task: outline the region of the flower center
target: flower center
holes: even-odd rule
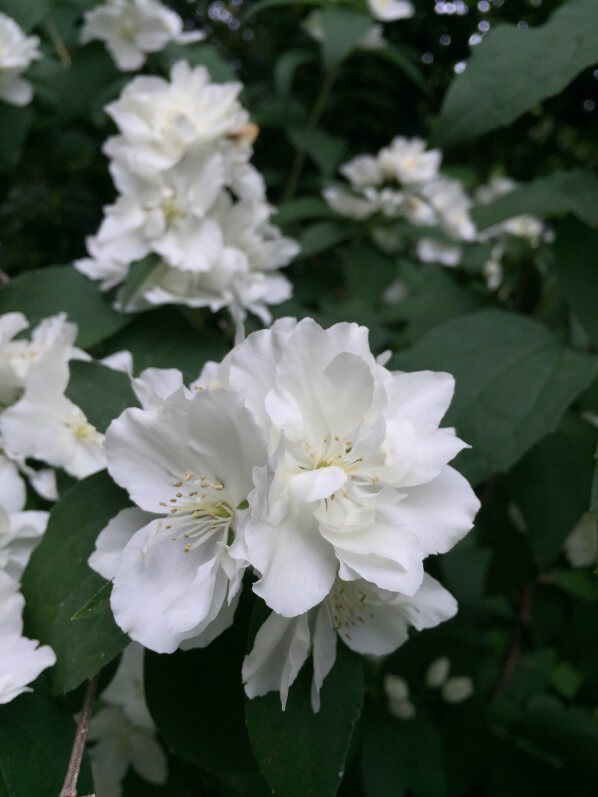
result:
[[[364,624],[374,616],[367,608],[368,595],[362,588],[353,586],[350,582],[344,582],[336,579],[329,595],[326,600],[326,604],[334,629],[351,641],[351,630],[359,623]]]

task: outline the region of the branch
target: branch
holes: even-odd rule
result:
[[[77,783],[84,753],[97,685],[98,678],[97,674],[88,681],[82,708],[77,727],[74,741],[64,783],[61,791],[59,797],[77,797]]]
[[[533,590],[533,584],[527,584],[522,587],[518,595],[518,605],[516,618],[509,641],[501,669],[491,693],[491,698],[495,699],[502,695],[510,682],[520,659],[523,638],[531,619],[531,606]]]

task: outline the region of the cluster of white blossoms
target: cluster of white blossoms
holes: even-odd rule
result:
[[[474,692],[474,685],[472,679],[468,676],[449,676],[451,664],[447,657],[442,657],[433,661],[428,667],[425,674],[425,685],[427,689],[439,690],[441,699],[446,703],[455,705],[462,702],[469,698]],[[384,678],[383,685],[389,713],[396,718],[402,720],[412,719],[417,714],[417,709],[412,697],[408,682],[403,678],[394,674],[387,674]]]
[[[105,217],[96,235],[86,240],[90,257],[76,262],[76,268],[108,289],[125,282],[132,264],[152,255],[156,264],[125,309],[138,310],[161,304],[182,304],[193,307],[208,307],[214,312],[227,306],[236,320],[241,320],[249,310],[268,323],[271,317],[266,305],[284,302],[291,294],[291,284],[277,269],[288,264],[298,251],[298,246],[269,222],[273,209],[267,204],[263,178],[249,162],[257,129],[238,100],[241,83],[213,84],[204,66],[192,68],[182,60],[173,66],[170,78],[138,76],[126,86],[120,97],[105,108],[119,129],[119,135],[109,138],[103,150],[111,158],[110,171],[120,195],[115,203],[105,209]]]
[[[409,18],[414,15],[415,10],[410,0],[364,0],[369,12],[374,20],[387,23]],[[383,24],[373,24],[356,45],[359,49],[368,50],[382,49],[388,44],[383,35]],[[312,38],[319,42],[324,40],[324,31],[320,11],[316,10],[310,12],[303,22],[303,28]]]
[[[0,101],[19,106],[23,106],[29,103],[33,96],[33,89],[31,83],[22,77],[33,61],[41,57],[39,49],[39,38],[35,36],[27,36],[16,22],[11,17],[0,11]]]
[[[478,233],[469,213],[475,204],[484,205],[515,189],[518,184],[506,177],[494,178],[471,198],[460,181],[440,174],[442,155],[438,149],[427,150],[423,139],[398,137],[375,155],[360,155],[340,167],[340,173],[349,181],[350,189],[332,185],[322,192],[328,204],[336,213],[358,220],[375,219],[371,234],[375,243],[387,253],[394,253],[411,246],[419,260],[451,267],[460,264],[466,244],[489,242],[493,244],[491,255],[483,270],[488,286],[494,290],[500,286],[503,272],[501,263],[505,254],[507,236],[525,238],[533,248],[551,235],[542,221],[532,216],[521,216],[510,219]],[[429,231],[419,235],[400,226],[401,219],[411,227],[421,227]]]
[[[124,651],[115,675],[99,697],[100,707],[93,715],[89,727],[88,742],[96,797],[121,797],[123,780],[130,766],[144,780],[157,785],[165,783],[167,776],[167,760],[164,751],[156,738],[156,730],[145,701],[143,674],[143,648],[132,642]]]
[[[55,663],[55,655],[50,648],[24,636],[22,615],[25,600],[20,592],[20,579],[31,553],[44,532],[49,514],[43,511],[23,511],[26,497],[25,484],[18,471],[16,465],[4,456],[0,454],[0,704],[7,703],[25,691],[29,691],[28,684],[35,680],[42,671]]]
[[[314,666],[312,705],[317,711],[320,686],[335,661],[337,638],[359,653],[386,655],[407,640],[409,625],[422,630],[454,616],[456,600],[422,568],[428,555],[446,552],[470,530],[479,503],[468,482],[447,463],[465,446],[452,429],[438,427],[453,397],[453,378],[444,372],[391,372],[370,353],[367,328],[345,322],[324,330],[312,320],[281,319],[269,329],[253,333],[218,363],[207,363],[197,381],[187,388],[179,371],[150,369],[132,382],[142,407],[126,409],[108,428],[105,442],[108,472],[128,492],[134,506],[120,512],[100,534],[89,565],[112,583],[111,604],[117,624],[134,640],[157,652],[204,646],[231,624],[246,569],[257,576],[252,589],[272,611],[258,632],[241,674],[249,697],[279,690],[284,707],[289,688],[310,655]]]
[[[183,32],[183,23],[179,15],[156,0],[108,0],[106,2],[85,12],[80,39],[83,44],[97,39],[103,42],[118,68],[124,71],[133,71],[142,67],[148,53],[158,52],[172,42],[183,44],[199,41],[205,38],[205,34],[199,31]]]

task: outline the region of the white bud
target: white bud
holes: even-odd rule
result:
[[[388,701],[388,710],[391,715],[398,719],[405,720],[413,718],[416,714],[416,708],[410,700],[391,700]]]
[[[426,686],[433,689],[440,688],[446,680],[448,676],[450,668],[450,660],[446,657],[442,657],[433,661],[428,668],[425,677]]]
[[[390,701],[404,701],[408,700],[409,694],[409,684],[402,678],[392,674],[387,674],[384,678],[384,690]]]
[[[454,677],[447,680],[443,685],[441,694],[445,702],[453,704],[462,702],[472,695],[474,691],[474,687],[472,679],[466,675],[461,677]]]

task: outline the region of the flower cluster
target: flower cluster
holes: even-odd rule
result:
[[[117,100],[105,108],[120,130],[119,135],[109,138],[104,149],[111,160],[110,171],[120,195],[115,203],[105,209],[105,217],[96,235],[86,240],[90,257],[75,263],[79,270],[108,289],[125,281],[132,264],[151,255],[156,263],[125,309],[136,310],[167,303],[210,308],[213,312],[229,306],[234,318],[241,321],[248,309],[268,323],[271,317],[266,305],[279,303],[290,297],[291,285],[276,269],[289,263],[299,248],[268,221],[273,210],[266,202],[264,180],[249,162],[257,129],[237,99],[242,86],[237,83],[213,84],[205,67],[191,68],[185,61],[174,64],[169,81],[159,77],[139,77],[130,82]]]
[[[243,680],[249,697],[278,690],[284,707],[290,685],[309,655],[314,663],[312,706],[318,708],[320,686],[335,661],[337,637],[356,652],[384,655],[407,640],[409,626],[425,629],[453,616],[456,600],[422,568],[429,554],[447,552],[470,528],[479,503],[468,482],[447,463],[465,446],[452,428],[438,428],[453,396],[453,378],[444,372],[391,372],[370,353],[367,328],[343,322],[325,330],[311,320],[280,319],[269,329],[252,334],[218,363],[207,363],[197,381],[187,388],[179,371],[149,369],[132,382],[142,407],[126,409],[106,432],[107,467],[114,480],[127,490],[134,506],[120,512],[99,536],[89,564],[112,583],[111,605],[117,623],[133,639],[158,653],[206,645],[231,623],[247,568],[257,576],[252,589],[271,609],[243,666]]]
[[[183,24],[179,15],[156,0],[107,0],[107,2],[86,12],[80,38],[82,43],[98,40],[103,41],[117,67],[125,72],[139,69],[145,62],[147,53],[158,52],[171,42],[186,44],[204,39],[204,33],[197,31],[183,33]]]
[[[33,94],[31,83],[20,76],[28,69],[32,61],[41,57],[39,49],[39,38],[35,36],[26,36],[23,31],[13,19],[0,11],[0,99],[8,103],[19,106],[24,106],[31,101]]]
[[[487,204],[516,188],[517,184],[509,178],[493,178],[487,185],[479,187],[472,199],[459,180],[440,174],[441,150],[428,150],[423,139],[398,137],[375,155],[360,155],[340,167],[340,172],[348,181],[351,187],[330,186],[323,191],[324,198],[335,212],[359,221],[372,220],[371,229],[372,240],[385,252],[392,253],[411,247],[421,262],[434,262],[449,267],[458,265],[463,260],[464,246],[476,243],[492,243],[491,254],[482,271],[491,290],[498,288],[502,281],[502,261],[505,255],[508,235],[525,239],[535,248],[544,240],[550,240],[550,233],[541,220],[531,216],[519,216],[478,232],[470,214],[472,206]],[[424,235],[412,228],[424,228]]]

